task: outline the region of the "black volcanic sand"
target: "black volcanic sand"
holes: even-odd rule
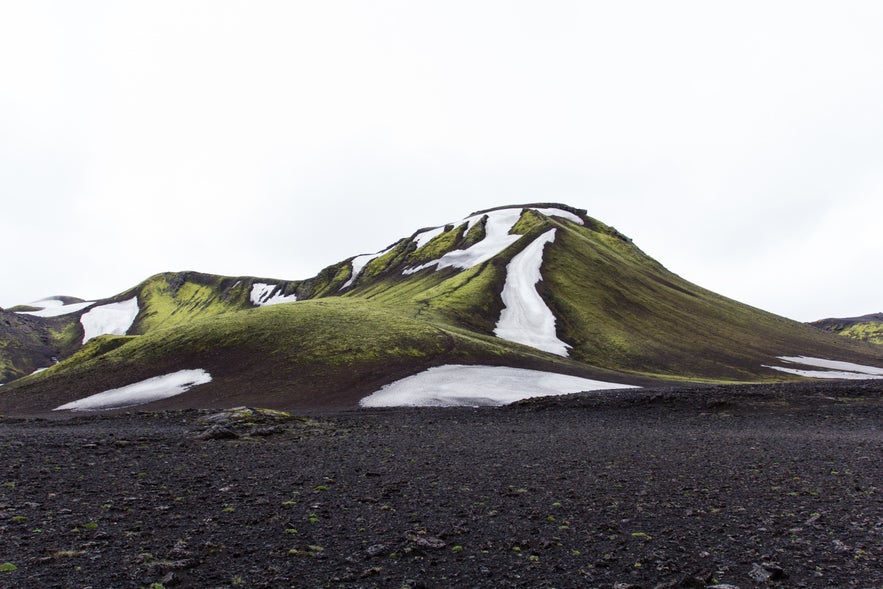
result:
[[[62,419],[0,420],[0,571],[0,586],[49,588],[212,587],[703,587],[720,583],[741,587],[883,587],[883,383],[865,382],[623,391],[531,401],[505,408],[360,411],[317,415],[276,424],[271,421],[210,426],[200,412],[100,415]]]

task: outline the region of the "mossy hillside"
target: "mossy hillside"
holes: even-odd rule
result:
[[[859,317],[843,318],[830,318],[809,323],[813,326],[835,334],[862,341],[878,344],[883,344],[883,312]]]
[[[775,362],[778,355],[812,355],[879,362],[880,358],[867,348],[841,345],[836,340],[803,325],[730,300],[700,288],[669,272],[626,239],[607,228],[570,226],[557,233],[555,242],[546,246],[539,290],[556,315],[559,337],[572,345],[571,355],[574,359],[615,370],[661,377],[715,381],[787,380],[792,377],[761,367]]]
[[[415,266],[436,260],[448,252],[459,248],[464,239],[468,224],[464,223],[458,226],[450,225],[445,227],[444,231],[430,240],[425,244],[411,253],[408,257],[407,264]]]
[[[123,340],[109,339],[83,351],[81,357],[62,362],[53,369],[51,378],[25,379],[4,388],[0,397],[0,408],[13,406],[21,411],[44,411],[77,398],[161,374],[187,368],[204,368],[214,376],[213,382],[197,388],[178,399],[169,402],[169,406],[220,407],[254,405],[279,408],[355,406],[358,399],[386,383],[434,365],[453,362],[543,366],[573,373],[588,370],[576,363],[504,341],[410,317],[383,304],[353,298],[333,297],[229,313]],[[97,355],[100,345],[111,348]]]
[[[83,334],[77,315],[70,315],[46,318],[21,315],[3,310],[0,314],[0,383],[8,382],[32,373],[37,369],[51,366],[56,360],[69,356],[79,347]]]
[[[318,298],[326,296],[335,296],[350,277],[352,272],[352,267],[350,262],[340,262],[327,267],[322,270],[314,277],[300,282],[295,292],[299,300]]]
[[[135,334],[144,334],[154,330],[180,326],[194,320],[206,318],[253,307],[250,297],[251,289],[255,283],[279,284],[284,294],[295,290],[298,283],[250,277],[230,277],[191,272],[162,273],[150,278],[133,289],[117,296],[110,300],[123,300],[137,295],[140,312],[128,333]]]
[[[392,246],[386,253],[371,260],[363,269],[357,283],[369,282],[377,277],[388,273],[394,269],[402,266],[405,259],[409,252],[415,248],[414,241],[407,239],[401,239]]]
[[[876,344],[883,344],[883,323],[877,322],[869,322],[867,323],[859,323],[846,327],[838,332],[838,335]]]

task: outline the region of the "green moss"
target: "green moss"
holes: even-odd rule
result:
[[[222,288],[221,282],[225,277],[183,274],[163,275],[152,278],[142,285],[138,293],[139,313],[129,333],[142,334],[158,329],[179,326],[197,319],[215,316],[242,309],[245,287],[241,282],[230,290]]]
[[[467,225],[465,223],[457,227],[449,226],[440,234],[433,238],[409,256],[407,261],[408,265],[414,266],[429,262],[440,258],[445,254],[455,249],[461,249],[457,246],[462,242]]]
[[[403,262],[408,253],[413,247],[413,243],[408,240],[402,239],[386,253],[370,261],[363,270],[361,276],[363,282],[367,282],[385,273],[391,268],[398,266]]]
[[[547,217],[531,209],[526,209],[521,215],[509,233],[524,235],[541,228],[547,228],[549,224]]]
[[[848,326],[837,332],[840,335],[859,340],[877,344],[883,344],[883,323],[877,322],[868,322],[864,323],[858,323]]]
[[[475,223],[469,230],[464,237],[461,247],[463,249],[467,249],[485,239],[486,235],[486,227],[488,219],[488,215],[483,215],[480,220]]]

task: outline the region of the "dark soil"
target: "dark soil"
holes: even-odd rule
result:
[[[0,420],[0,586],[52,588],[213,587],[704,587],[722,583],[741,587],[883,587],[883,382],[622,391],[533,401],[505,408],[357,411],[281,421],[259,414],[213,422],[200,412],[100,415],[59,419]]]

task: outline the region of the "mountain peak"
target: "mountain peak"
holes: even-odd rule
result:
[[[351,407],[386,384],[444,365],[487,365],[555,372],[623,386],[678,381],[720,382],[773,381],[812,377],[856,378],[877,375],[883,360],[879,347],[849,340],[727,299],[675,276],[616,230],[577,208],[561,203],[545,202],[492,207],[400,238],[379,252],[349,257],[304,280],[219,276],[190,271],[159,274],[120,294],[99,301],[54,303],[66,312],[43,317],[17,314],[3,336],[27,345],[0,347],[0,382],[9,382],[0,395],[0,410],[43,412],[104,391],[128,396],[129,385],[152,386],[156,377],[205,371],[212,379],[151,403],[151,407],[259,405],[286,409]],[[22,379],[32,371],[51,366],[49,370]],[[479,398],[468,390],[461,398]],[[529,388],[528,380],[511,385]]]

